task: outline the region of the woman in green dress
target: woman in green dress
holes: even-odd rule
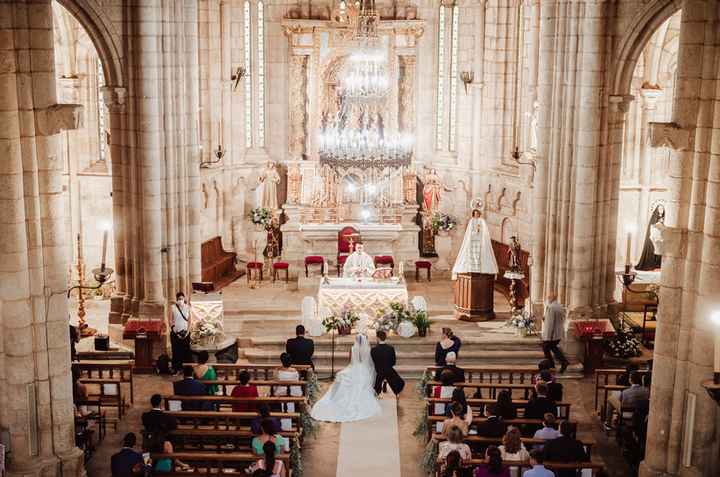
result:
[[[207,364],[209,357],[208,352],[203,350],[198,353],[198,363],[194,369],[194,374],[197,380],[213,381],[217,380],[217,375],[213,367]],[[208,395],[216,395],[219,388],[216,384],[206,385]]]

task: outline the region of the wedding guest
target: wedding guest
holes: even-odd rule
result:
[[[533,449],[530,453],[530,463],[533,467],[531,469],[524,472],[522,477],[555,477],[555,474],[550,470],[545,468],[543,464],[545,457],[543,451],[537,449]]]
[[[456,427],[462,431],[464,437],[468,435],[469,427],[466,421],[463,413],[463,409],[461,404],[456,402],[451,407],[451,417],[442,422],[443,431],[442,433],[443,437],[447,438],[449,429]]]
[[[456,353],[451,351],[446,354],[446,365],[436,371],[435,379],[438,380],[442,374],[446,371],[452,373],[452,379],[453,383],[460,382],[465,382],[465,377],[464,370],[456,365],[457,358]]]
[[[515,419],[517,418],[517,409],[513,403],[512,398],[510,391],[506,390],[501,390],[498,394],[496,400],[496,409],[498,416],[504,420]]]
[[[441,465],[440,476],[443,477],[465,477],[467,474],[467,469],[463,466],[463,462],[460,453],[456,450],[449,453]]]
[[[261,423],[261,434],[253,438],[251,446],[256,455],[264,455],[264,445],[268,442],[274,443],[276,454],[284,451],[288,446],[287,440],[282,436],[278,434],[273,422],[269,420],[263,420]]]
[[[451,452],[456,451],[460,454],[461,459],[464,464],[472,458],[471,448],[467,444],[463,442],[464,436],[461,430],[457,426],[453,426],[448,430],[447,439],[439,444],[438,462],[443,463],[444,464],[447,457]]]
[[[564,338],[565,330],[565,309],[557,300],[557,295],[551,292],[548,296],[548,301],[543,319],[541,335],[543,351],[546,359],[552,363],[552,368],[556,367],[553,359],[553,355],[561,363],[560,373],[564,373],[567,368],[569,363],[559,346],[560,341]]]
[[[552,361],[547,359],[543,359],[537,363],[538,373],[533,375],[531,381],[533,385],[541,379],[541,375],[543,371],[547,371],[551,373],[553,383],[555,381],[555,377],[552,374],[553,365]]]
[[[248,371],[244,370],[239,373],[238,379],[239,377],[240,384],[234,387],[231,393],[231,397],[240,398],[255,398],[259,397],[257,386],[253,384],[249,384],[250,379],[250,375]],[[254,403],[246,401],[233,403],[233,412],[244,412],[256,409]]]
[[[563,385],[560,383],[555,381],[554,377],[549,370],[544,370],[539,373],[537,382],[542,382],[546,384],[548,388],[548,398],[556,402],[562,401],[563,393]]]
[[[168,414],[161,408],[162,400],[162,396],[159,394],[153,394],[150,400],[151,410],[142,414],[142,423],[145,431],[152,433],[163,433],[165,434],[176,429],[177,427],[177,419],[173,416]]]
[[[281,428],[280,424],[280,420],[276,417],[270,415],[270,408],[267,403],[261,403],[258,407],[258,415],[251,422],[251,430],[253,434],[261,434],[261,422],[264,420],[268,420],[273,423],[275,432],[279,432]]]
[[[282,365],[277,371],[276,376],[278,381],[297,381],[300,379],[298,371],[293,367],[290,355],[287,353],[282,353],[280,356],[280,360]],[[302,388],[299,386],[274,386],[274,396],[302,396]]]
[[[556,417],[551,413],[545,413],[543,420],[543,428],[536,431],[532,438],[536,439],[551,440],[559,437],[562,435],[556,428]],[[536,445],[535,448],[540,449],[544,447],[543,445]]]
[[[191,360],[190,338],[189,334],[190,316],[190,307],[186,302],[185,296],[183,292],[178,292],[176,295],[176,301],[171,308],[171,316],[170,320],[171,338],[172,360],[173,369],[176,373],[183,369],[183,365]]]
[[[194,379],[193,367],[189,365],[183,367],[183,372],[184,378],[181,380],[173,383],[174,394],[181,396],[207,396],[207,389],[205,385]],[[211,408],[213,406],[209,403],[206,404],[202,401],[198,401],[182,400],[182,411],[197,411]]]
[[[523,462],[528,460],[529,454],[521,440],[521,434],[518,428],[512,426],[508,428],[502,440],[502,444],[499,448],[503,461]]]
[[[642,375],[636,371],[632,371],[629,379],[630,387],[618,392],[613,392],[607,400],[608,408],[605,426],[606,430],[612,430],[612,419],[615,412],[620,413],[624,411],[633,411],[638,403],[649,400],[649,389],[642,385]]]
[[[501,453],[498,447],[491,444],[486,450],[485,455],[485,462],[476,468],[474,472],[474,477],[510,477],[510,472],[509,468],[503,464]]]
[[[209,354],[206,350],[202,350],[197,354],[198,358],[198,363],[194,369],[194,375],[198,380],[213,381],[217,380],[217,375],[215,369],[211,366],[207,364],[209,359]],[[216,395],[219,389],[218,384],[206,385],[208,395]]]
[[[312,359],[314,352],[314,343],[312,339],[305,338],[305,327],[299,324],[296,328],[296,337],[287,340],[286,345],[286,352],[290,357],[290,361],[292,365],[310,365],[314,370],[314,365]]]
[[[502,437],[506,431],[506,425],[498,415],[495,404],[491,404],[485,407],[484,414],[486,418],[485,422],[480,422],[477,426],[477,435],[484,437]]]
[[[433,397],[438,398],[449,398],[455,390],[454,382],[454,375],[450,370],[445,370],[440,376],[440,385],[433,388]]]
[[[276,459],[276,448],[274,444],[268,441],[263,446],[263,458],[260,459],[248,469],[248,473],[257,471],[259,469],[267,471],[265,475],[269,475],[271,477],[285,477],[286,473],[283,461]]]
[[[73,367],[71,373],[73,398],[73,402],[75,407],[75,413],[77,417],[89,417],[92,413],[84,402],[88,401],[88,393],[86,384],[85,384],[80,381],[82,375],[81,371],[76,367]]]
[[[451,402],[446,406],[446,416],[451,416],[451,409],[454,404],[457,403],[462,407],[462,414],[463,418],[469,427],[472,423],[473,413],[472,408],[468,405],[466,396],[464,390],[461,388],[455,388],[452,392]]]
[[[436,366],[446,366],[446,357],[449,352],[454,352],[457,358],[459,354],[459,350],[461,346],[461,340],[455,336],[450,328],[442,328],[442,336],[440,341],[436,344],[435,361]]]
[[[548,385],[542,382],[538,382],[535,386],[535,391],[536,395],[528,401],[526,408],[524,417],[530,419],[542,419],[547,412],[557,416],[557,407],[555,402],[548,397]]]
[[[552,462],[560,462],[564,463],[585,461],[589,460],[588,456],[582,443],[572,437],[573,427],[571,423],[567,421],[562,421],[560,425],[560,429],[561,436],[550,441],[546,442],[543,450],[546,460]],[[556,477],[574,477],[576,474],[576,470],[559,470]]]
[[[135,450],[136,440],[135,434],[131,432],[126,434],[123,439],[123,445],[120,451],[111,457],[111,473],[112,477],[138,477],[145,474],[149,469],[145,464],[142,454]]]

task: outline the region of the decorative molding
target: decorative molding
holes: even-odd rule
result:
[[[672,122],[648,122],[649,131],[650,147],[668,147],[676,151],[684,151],[690,149],[692,144],[691,137],[691,130],[682,127],[676,123]]]
[[[613,112],[627,113],[630,105],[635,98],[635,96],[627,94],[629,95],[609,95],[609,101],[610,107]]]
[[[50,136],[66,130],[74,130],[83,127],[83,115],[84,107],[79,104],[55,104],[45,109],[39,110],[36,112],[38,132],[44,136]]]

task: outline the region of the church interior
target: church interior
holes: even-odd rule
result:
[[[198,476],[227,474],[292,477],[381,475],[391,477],[714,477],[720,469],[720,0],[3,0],[0,11],[0,402],[0,477]],[[321,419],[317,406],[358,383],[367,367],[371,382],[364,387],[379,410],[369,418],[350,416],[359,403],[340,402],[336,419]],[[375,355],[387,344],[393,351],[389,369]],[[148,411],[174,424],[154,431]],[[185,380],[205,391],[187,392]]]

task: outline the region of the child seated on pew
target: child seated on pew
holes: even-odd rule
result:
[[[249,384],[250,379],[250,375],[248,371],[244,370],[239,373],[240,384],[234,387],[231,393],[231,397],[244,398],[255,398],[259,397],[257,386]],[[255,405],[251,402],[239,402],[233,404],[233,412],[245,412],[255,410]]]
[[[271,477],[285,477],[286,473],[283,461],[276,459],[276,447],[272,442],[268,441],[262,446],[263,454],[263,458],[258,460],[257,462],[246,469],[246,473],[254,475],[258,469],[265,470],[265,473],[259,475],[268,475]]]
[[[280,453],[284,451],[289,451],[289,441],[278,433],[273,422],[266,419],[261,422],[261,434],[253,438],[251,446],[253,451],[256,455],[263,455],[265,444],[269,442],[274,444],[275,446],[276,453]]]

